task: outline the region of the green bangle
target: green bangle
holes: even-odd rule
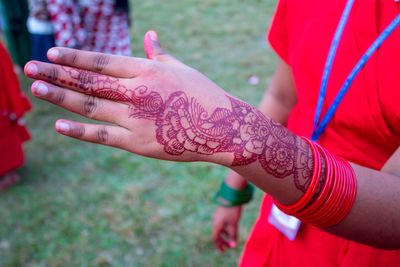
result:
[[[228,207],[237,206],[242,205],[251,201],[253,196],[254,188],[254,186],[249,183],[246,186],[243,190],[237,190],[230,187],[223,181],[221,184],[220,188],[213,198],[214,202],[218,205]],[[224,200],[223,202],[220,200]]]

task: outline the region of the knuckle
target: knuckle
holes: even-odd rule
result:
[[[156,48],[155,50],[154,48],[153,55],[156,56],[161,56],[166,54],[166,52],[160,48]]]
[[[82,138],[85,134],[86,130],[84,126],[82,125],[78,125],[80,126],[75,127],[73,131],[74,136],[78,138]]]
[[[60,57],[61,61],[66,63],[72,66],[76,64],[77,62],[78,56],[76,51],[65,51],[61,50],[61,54]]]
[[[153,56],[153,58],[159,61],[163,61],[168,59],[171,56],[161,49],[159,50],[155,50]]]
[[[55,104],[60,104],[64,102],[65,98],[65,91],[63,90],[56,90],[56,92],[54,92],[53,99]]]
[[[153,80],[155,76],[156,77],[159,77],[166,73],[164,68],[162,66],[158,59],[154,59],[157,61],[150,61],[145,63],[141,72],[141,73],[144,77],[148,78],[152,77]]]
[[[77,62],[78,56],[76,52],[72,52],[70,55],[70,61],[72,66],[76,64]]]
[[[97,139],[99,143],[107,143],[109,139],[109,135],[106,127],[102,127],[98,129],[97,134]]]
[[[153,50],[154,48],[153,52],[156,54],[165,54],[165,52],[161,46],[160,43],[156,42],[155,44],[153,41]]]
[[[79,88],[85,91],[86,91],[92,87],[94,83],[94,77],[93,73],[92,73],[88,71],[80,71],[78,76],[77,78],[79,82]]]
[[[107,55],[96,55],[94,59],[94,63],[93,63],[95,71],[102,72],[107,65],[108,65],[110,61],[110,57]]]
[[[83,105],[83,112],[86,116],[91,117],[96,110],[98,106],[98,100],[96,97],[89,95],[88,94],[85,98]]]
[[[46,78],[51,81],[57,81],[59,76],[59,73],[57,68],[55,67],[50,67],[50,68],[47,73]]]
[[[142,61],[139,65],[140,71],[142,72],[149,71],[153,69],[154,69],[155,65],[154,61],[148,60],[144,61]]]

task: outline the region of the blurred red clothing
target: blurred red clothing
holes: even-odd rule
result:
[[[400,98],[398,66],[400,59],[400,26],[387,39],[369,60],[357,76],[352,84],[327,128],[318,142],[331,151],[348,160],[363,166],[379,170],[400,145]],[[323,70],[333,36],[347,0],[324,1],[316,0],[295,1],[291,0],[280,0],[268,37],[270,44],[280,57],[291,67],[298,96],[298,101],[290,115],[287,127],[297,135],[311,137],[314,115]],[[302,224],[295,240],[290,241],[268,222],[272,200],[269,196],[265,196],[257,219],[242,256],[240,266],[285,266],[319,267],[340,266],[352,267],[359,266],[400,266],[400,250],[391,251],[378,249],[356,243],[327,233],[315,227]],[[356,0],[343,33],[332,68],[322,115],[323,116],[348,75],[362,55],[389,23],[399,14],[400,4],[394,1],[374,0]]]
[[[15,73],[11,59],[5,47],[0,42],[0,130],[0,176],[21,166],[24,162],[24,158],[22,148],[22,143],[30,139],[30,136],[27,130],[22,124],[22,118],[25,112],[31,109],[28,99],[21,92],[18,79]]]

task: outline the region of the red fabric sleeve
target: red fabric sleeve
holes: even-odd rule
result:
[[[273,18],[269,32],[267,35],[267,39],[273,49],[279,56],[282,59],[289,65],[289,55],[288,51],[289,45],[289,40],[288,17],[288,5],[287,0],[279,0],[277,6],[276,11]]]

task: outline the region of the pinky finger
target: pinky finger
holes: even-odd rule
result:
[[[56,131],[64,135],[84,141],[101,144],[114,147],[123,149],[127,147],[127,144],[129,144],[128,139],[131,134],[131,132],[125,128],[119,126],[115,126],[100,124],[91,124],[72,121],[66,120],[58,120],[55,125]]]

